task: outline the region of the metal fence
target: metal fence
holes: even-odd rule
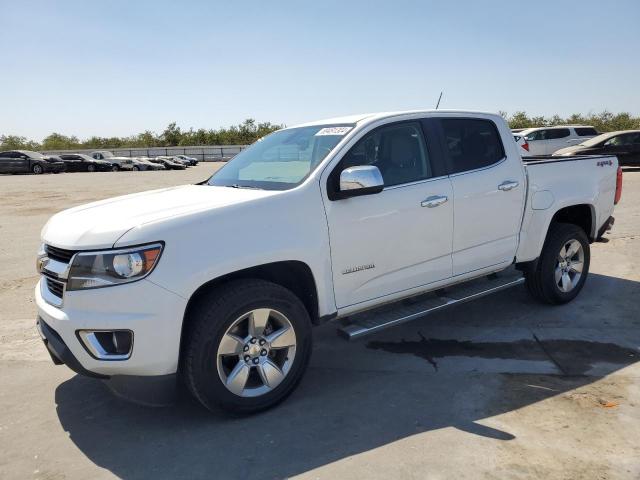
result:
[[[95,151],[104,150],[110,151],[116,156],[135,157],[148,156],[146,157],[169,156],[180,154],[196,158],[200,161],[225,161],[230,159],[248,146],[246,145],[212,145],[210,146],[192,146],[170,147],[129,148],[103,149],[65,150],[50,150],[44,151],[41,153],[54,155],[70,153],[78,153],[89,154]]]

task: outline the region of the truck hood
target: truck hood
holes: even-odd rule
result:
[[[252,202],[279,192],[271,191],[202,185],[186,185],[122,196],[78,206],[61,212],[51,217],[41,232],[42,242],[61,248],[73,250],[109,248],[128,230],[151,223],[189,215],[209,210],[220,209],[226,206]]]

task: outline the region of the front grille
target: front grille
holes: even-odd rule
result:
[[[50,293],[51,293],[62,300],[64,288],[64,283],[57,281],[47,277],[45,277],[46,284],[48,289]]]
[[[69,263],[69,262],[73,256],[77,251],[63,249],[51,246],[52,245],[45,245],[45,252],[47,253],[48,257],[61,262],[65,263]]]

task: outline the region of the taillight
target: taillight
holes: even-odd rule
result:
[[[619,203],[618,202],[620,201],[622,193],[623,176],[621,167],[618,167],[617,171],[616,184],[616,189],[614,201],[614,205]]]
[[[522,144],[522,148],[523,148],[527,151],[529,151],[529,145],[526,141]]]

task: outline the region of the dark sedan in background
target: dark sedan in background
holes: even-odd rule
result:
[[[568,156],[594,154],[601,155],[616,155],[621,166],[640,166],[640,130],[627,130],[601,134],[577,145],[561,149],[552,154],[555,156]]]
[[[27,173],[40,174],[48,172],[57,173],[65,171],[66,167],[63,161],[48,157],[36,152],[23,150],[8,151],[0,152],[0,174],[13,173]]]
[[[148,160],[154,163],[164,165],[164,167],[168,170],[182,170],[186,169],[186,165],[171,161],[171,160],[164,158],[160,157],[156,157],[158,158]]]
[[[97,160],[87,155],[81,154],[62,154],[58,156],[65,162],[67,172],[80,172],[113,171],[117,170],[116,164],[103,160]]]

